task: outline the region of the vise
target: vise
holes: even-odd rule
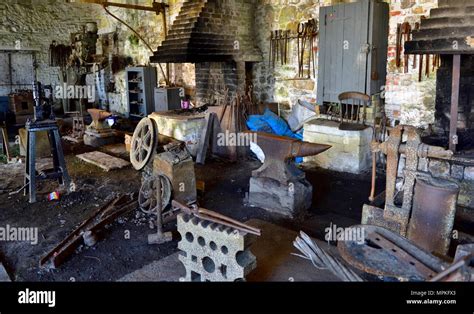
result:
[[[422,248],[442,254],[446,254],[449,247],[450,239],[453,226],[457,196],[459,189],[455,183],[446,179],[432,178],[428,172],[420,170],[420,160],[429,158],[450,159],[454,153],[441,147],[424,144],[418,131],[414,126],[400,125],[391,130],[388,140],[382,143],[372,142],[372,150],[376,153],[380,152],[387,156],[386,175],[386,190],[374,199],[385,199],[384,208],[377,207],[372,204],[364,204],[362,214],[362,224],[377,225],[393,231],[413,241]],[[398,188],[398,182],[402,182],[402,187]]]
[[[311,205],[312,193],[312,186],[305,178],[305,173],[301,170],[297,168],[294,162],[294,157],[300,157],[316,155],[325,151],[331,147],[330,145],[318,144],[301,141],[292,138],[260,132],[249,132],[254,134],[255,143],[263,150],[265,157],[263,165],[252,173],[248,198],[249,204],[292,217],[300,211],[308,209]]]

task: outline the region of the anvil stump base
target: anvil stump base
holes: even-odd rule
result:
[[[261,178],[251,177],[250,180],[249,199],[248,200],[250,205],[260,207],[269,211],[281,214],[286,216],[293,217],[297,216],[301,212],[309,208],[310,208],[312,199],[312,185],[305,179],[289,183],[285,185],[275,180],[268,178]]]

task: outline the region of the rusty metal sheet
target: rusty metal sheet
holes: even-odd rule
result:
[[[456,209],[456,202],[459,191],[459,187],[456,183],[451,181],[433,178],[420,178],[418,177],[416,181],[411,218],[409,223],[407,237],[412,241],[429,252],[434,252],[445,255],[448,254]]]
[[[381,227],[370,225],[358,225],[350,228],[361,228],[364,230],[365,238],[363,242],[351,241],[338,241],[338,250],[346,262],[361,270],[374,275],[389,278],[394,278],[403,281],[424,281],[434,277],[438,273],[447,267],[446,263],[434,256],[424,251],[406,239],[393,232]]]

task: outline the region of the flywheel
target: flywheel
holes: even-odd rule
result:
[[[149,118],[143,118],[138,124],[133,134],[131,143],[130,156],[130,160],[133,166],[137,170],[143,169],[150,160],[153,154],[155,147],[156,137],[156,129],[155,124],[153,120]]]
[[[170,180],[166,176],[162,175],[152,176],[144,180],[139,192],[138,202],[140,208],[144,213],[149,214],[157,214],[157,179],[161,180],[161,195],[162,205],[161,207],[163,211],[167,206],[170,203],[172,191],[172,186]]]

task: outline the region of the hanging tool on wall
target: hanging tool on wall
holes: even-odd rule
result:
[[[285,40],[285,35],[284,35],[286,32],[287,31],[279,30],[280,52],[280,59],[281,65],[287,64],[286,63],[285,49],[286,45]]]
[[[419,59],[419,70],[418,81],[420,82],[422,81],[423,65],[424,64],[423,59],[424,55],[422,54],[420,54]]]
[[[300,23],[298,27],[298,33],[301,33],[302,40],[301,41],[300,64],[299,62],[299,77],[303,77],[304,73],[304,57],[305,53],[306,43],[308,39],[308,24],[306,23]]]
[[[402,24],[402,33],[404,42],[406,42],[410,40],[411,38],[411,25],[407,22],[406,22]],[[405,54],[404,57],[404,73],[408,73],[409,57],[409,55]],[[402,48],[400,46],[400,52]]]
[[[400,24],[397,24],[396,39],[396,66],[398,69],[401,65],[401,60],[402,34],[402,24],[398,23]]]
[[[425,75],[427,77],[429,77],[430,73],[430,59],[431,55],[427,54],[426,57]]]
[[[298,50],[297,52],[298,56],[298,77],[302,77],[302,73],[304,50],[305,30],[305,24],[303,23],[299,23],[298,26],[297,30]]]
[[[307,23],[307,32],[309,43],[310,53],[308,61],[308,73],[307,77],[310,78],[311,76],[311,63],[312,65],[313,73],[313,77],[315,77],[315,69],[314,54],[315,56],[314,49],[314,41],[318,33],[317,23],[315,19],[310,19]]]
[[[291,38],[291,34],[289,30],[276,30],[271,32],[270,39],[269,65],[274,68],[276,63],[280,62],[280,65],[284,65],[288,63],[289,45],[289,41]]]
[[[411,38],[411,33],[412,29],[410,24],[407,22],[405,22],[401,24],[397,24],[396,41],[396,66],[397,68],[401,67],[401,57],[404,44],[404,42],[409,41]],[[404,73],[408,72],[409,59],[409,55],[404,55],[404,65],[403,63],[404,69]]]

